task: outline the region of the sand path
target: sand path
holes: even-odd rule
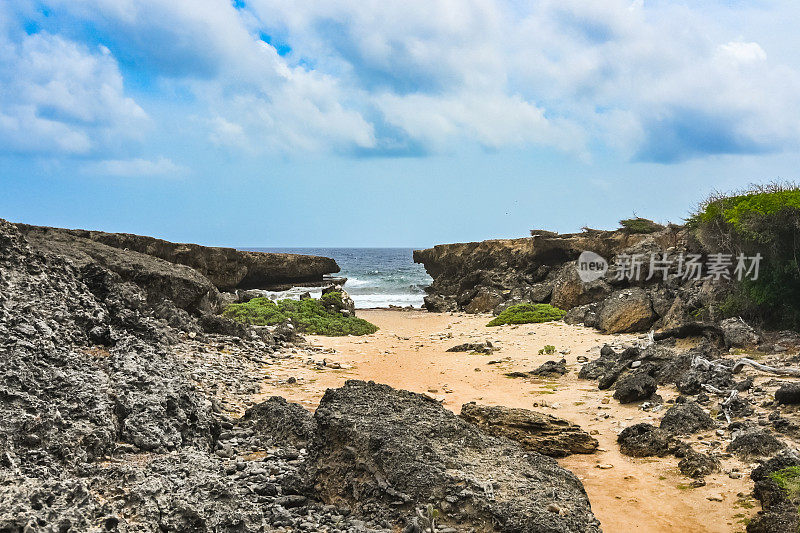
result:
[[[319,349],[311,357],[319,363],[324,357],[329,365],[321,369],[311,361],[293,357],[269,366],[270,379],[262,384],[262,396],[280,395],[314,409],[326,388],[339,386],[347,379],[366,379],[442,398],[444,406],[458,413],[462,404],[471,401],[488,404],[536,409],[567,419],[596,434],[601,450],[591,455],[575,455],[558,461],[583,481],[595,513],[606,533],[645,532],[725,532],[745,530],[743,520],[755,513],[758,503],[748,497],[753,487],[746,474],[737,480],[723,473],[706,477],[706,486],[696,488],[677,469],[678,458],[630,458],[619,453],[616,437],[621,428],[640,422],[657,423],[663,412],[651,413],[638,409],[638,405],[624,406],[611,398],[610,392],[597,390],[596,383],[577,379],[577,356],[597,357],[601,344],[632,342],[639,337],[631,335],[604,336],[592,329],[559,323],[533,324],[487,328],[488,316],[460,314],[430,314],[422,311],[366,310],[358,314],[382,328],[374,336],[336,338],[311,336],[307,339]],[[562,355],[539,355],[538,350],[547,344],[570,351],[565,357],[572,372],[557,380],[506,378],[505,373],[514,370],[531,370],[548,359],[558,359]],[[491,340],[501,349],[490,355],[445,352],[447,348],[467,341]],[[693,444],[703,452],[725,444],[712,431],[694,436]],[[748,467],[732,459],[723,461],[724,470],[735,468],[748,472]],[[675,391],[658,389],[665,399],[675,396]],[[343,369],[330,369],[330,362],[343,365]]]

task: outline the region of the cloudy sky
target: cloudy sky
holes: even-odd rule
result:
[[[635,215],[678,222],[705,194],[766,180],[798,178],[800,147],[800,8],[792,0],[551,0],[508,2],[489,0],[328,0],[324,2],[271,0],[7,0],[0,2],[0,217],[30,223],[152,234],[176,240],[225,245],[324,246],[422,246],[436,243],[525,235],[531,227],[570,231],[584,226],[613,227],[619,218]]]

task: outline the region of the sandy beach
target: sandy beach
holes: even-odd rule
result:
[[[556,322],[486,328],[490,315],[397,310],[363,310],[358,315],[381,327],[376,334],[364,337],[307,337],[312,348],[298,351],[295,357],[277,360],[264,369],[265,378],[255,402],[277,394],[313,410],[327,388],[339,387],[348,379],[370,380],[436,397],[447,408],[459,413],[462,404],[472,401],[485,404],[534,409],[564,418],[592,433],[601,445],[595,454],[573,455],[558,462],[575,473],[584,484],[594,511],[606,533],[641,532],[717,532],[744,531],[745,520],[758,510],[758,502],[748,497],[753,487],[747,476],[748,466],[735,459],[723,460],[723,472],[707,476],[705,486],[694,488],[691,479],[679,474],[676,457],[654,458],[633,458],[621,454],[615,438],[622,428],[643,421],[657,424],[666,407],[655,413],[640,409],[639,404],[622,405],[611,397],[611,391],[600,391],[594,382],[577,379],[578,357],[596,358],[603,343],[622,345],[644,340],[640,335],[603,335],[593,329]],[[570,372],[559,379],[509,378],[506,372],[531,370],[547,360],[565,357]],[[487,355],[445,351],[459,343],[490,340],[499,350]],[[711,431],[693,436],[693,446],[702,452],[726,445]],[[563,354],[541,355],[537,352],[546,345],[552,345]],[[659,388],[665,401],[678,395],[673,389]],[[728,476],[731,472],[745,472],[736,480]]]

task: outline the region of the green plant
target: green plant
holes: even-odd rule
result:
[[[636,234],[649,234],[664,229],[664,226],[651,220],[639,217],[635,217],[633,218],[620,220],[619,222],[625,232]]]
[[[267,298],[255,298],[245,303],[228,305],[222,315],[243,323],[255,325],[274,325],[289,321],[301,332],[312,334],[331,336],[358,335],[371,334],[378,330],[377,326],[365,320],[352,316],[345,316],[340,312],[344,305],[340,293],[328,293],[319,300],[314,299],[273,301]]]
[[[800,467],[796,466],[792,466],[770,473],[769,475],[772,480],[782,489],[785,491],[787,497],[793,502],[800,498]]]
[[[553,354],[557,351],[556,350],[555,346],[551,345],[546,345],[541,349],[538,351],[539,355],[547,354],[548,355]]]
[[[800,206],[800,189],[797,185],[772,183],[727,195],[715,194],[706,200],[688,220],[687,224],[706,252],[731,254],[735,268],[738,256],[753,257],[759,253],[761,258],[757,278],[751,275],[734,276],[728,288],[727,296],[713,308],[723,317],[740,316],[761,322],[765,327],[784,328],[800,328]]]
[[[512,306],[504,310],[496,317],[487,324],[487,326],[496,326],[506,324],[538,323],[556,320],[560,320],[567,312],[547,304],[533,304],[525,303]]]

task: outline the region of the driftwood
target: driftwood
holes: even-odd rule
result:
[[[749,365],[758,370],[765,372],[783,376],[800,377],[800,369],[794,368],[778,368],[765,365],[762,364],[747,358],[740,358],[732,369],[733,373],[739,373],[744,367]]]
[[[729,410],[730,405],[738,396],[738,391],[734,390],[724,391],[707,384],[700,385],[706,391],[722,396],[727,396],[726,399],[719,403],[728,424],[731,424],[730,408]]]

